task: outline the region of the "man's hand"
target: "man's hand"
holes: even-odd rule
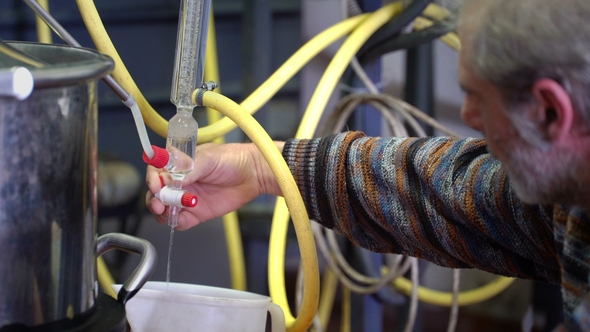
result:
[[[196,194],[199,200],[197,206],[190,208],[183,208],[179,214],[177,230],[185,230],[205,221],[215,218],[236,210],[260,195],[265,193],[281,195],[280,189],[270,168],[257,148],[252,144],[204,144],[197,147],[196,158],[193,171],[188,174],[184,180],[182,189]],[[149,189],[146,195],[146,204],[148,209],[160,223],[167,223],[168,217],[168,210],[162,202],[153,195],[161,189],[161,178],[165,184],[171,184],[171,176],[163,170],[148,166],[146,176],[146,183]],[[278,148],[282,149],[283,143],[277,143]]]

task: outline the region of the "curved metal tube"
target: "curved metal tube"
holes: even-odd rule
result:
[[[118,249],[143,256],[138,265],[131,275],[123,285],[119,291],[118,296],[118,301],[124,304],[135,295],[150,278],[155,269],[157,258],[157,253],[154,247],[149,241],[132,236],[120,233],[109,233],[99,237],[97,241],[97,257],[113,249]]]

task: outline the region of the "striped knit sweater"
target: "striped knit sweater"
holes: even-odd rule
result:
[[[286,141],[283,153],[302,194],[311,219],[346,236],[355,244],[376,252],[396,253],[423,258],[442,266],[456,268],[478,268],[495,274],[561,284],[566,319],[571,318],[574,310],[589,293],[588,280],[590,269],[590,219],[581,209],[558,206],[527,205],[521,202],[511,190],[510,183],[499,162],[489,155],[482,139],[456,139],[443,137],[425,138],[370,138],[357,131],[319,139]]]

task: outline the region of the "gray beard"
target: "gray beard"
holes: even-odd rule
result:
[[[516,194],[523,202],[531,204],[553,204],[578,205],[584,192],[576,171],[579,167],[581,161],[570,151],[561,152],[551,148],[534,146],[519,140],[513,145],[509,155],[509,160],[501,164],[507,172],[513,189]]]

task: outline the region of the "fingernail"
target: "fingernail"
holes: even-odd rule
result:
[[[164,179],[163,178],[161,174],[160,173],[159,177],[161,185],[161,187],[162,189],[165,185]]]

